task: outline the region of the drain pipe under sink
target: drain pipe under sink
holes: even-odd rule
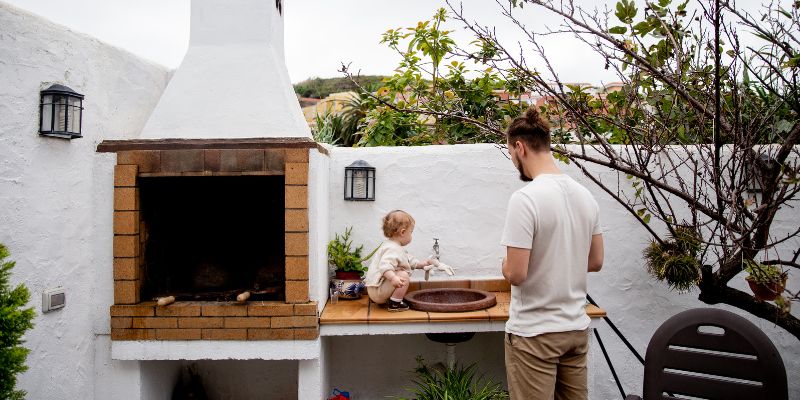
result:
[[[455,362],[455,350],[456,344],[454,343],[446,343],[446,364],[448,369],[451,370],[454,368]]]

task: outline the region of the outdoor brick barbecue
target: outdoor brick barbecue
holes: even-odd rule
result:
[[[308,265],[308,226],[307,193],[309,148],[317,146],[313,141],[286,139],[265,139],[244,144],[237,140],[162,141],[106,141],[98,147],[98,151],[116,151],[117,159],[114,175],[114,305],[110,308],[112,340],[217,340],[310,339],[318,338],[317,302],[309,302]],[[157,228],[179,209],[159,206],[188,191],[191,195],[219,196],[193,209],[190,198],[179,206],[197,214],[184,220],[186,227]],[[234,231],[213,232],[224,227],[213,223],[224,219],[232,212],[237,212]],[[176,302],[165,306],[156,305],[155,297],[176,296]],[[236,294],[247,290],[253,293],[248,301],[235,302]],[[214,247],[216,255],[205,258],[196,256],[206,252],[208,246]],[[235,210],[236,205],[248,203],[251,209]],[[252,193],[261,198],[245,201]],[[231,185],[218,186],[220,182],[235,182]],[[225,148],[252,146],[257,148]],[[178,186],[172,191],[163,188]],[[230,193],[210,193],[216,190]],[[223,199],[232,198],[227,205]]]

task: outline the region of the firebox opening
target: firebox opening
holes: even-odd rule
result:
[[[144,252],[142,299],[149,300],[156,297],[172,295],[178,300],[232,300],[243,291],[251,291],[250,300],[283,300],[285,283],[284,262],[285,258],[284,235],[284,176],[236,176],[186,177],[140,177],[140,197]]]

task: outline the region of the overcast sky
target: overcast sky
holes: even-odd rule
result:
[[[390,28],[415,26],[417,21],[429,19],[438,7],[447,7],[443,0],[284,0],[286,63],[292,82],[296,83],[310,77],[332,77],[341,76],[337,71],[341,63],[352,63],[352,70],[360,70],[362,74],[391,74],[400,58],[380,43],[381,34]],[[0,0],[40,15],[50,20],[94,37],[171,68],[177,68],[188,46],[190,0]],[[613,75],[603,69],[603,62],[583,45],[566,37],[544,39],[546,54],[566,81],[600,84],[615,80]],[[520,41],[519,31],[498,14],[496,2],[489,0],[464,0],[464,13],[481,24],[496,27],[500,36],[510,42]],[[535,13],[527,7],[521,18],[528,26],[540,28],[545,26],[558,27],[559,19],[541,12]],[[450,22],[449,28],[454,29],[453,35],[460,44],[469,43],[469,37],[456,22]],[[604,1],[583,0],[584,3],[603,5]],[[608,4],[613,5],[614,0],[608,0]]]

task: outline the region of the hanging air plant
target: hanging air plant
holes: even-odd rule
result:
[[[701,264],[697,257],[702,247],[699,237],[693,229],[688,227],[677,227],[673,236],[663,243],[652,241],[645,251],[644,255],[647,271],[657,279],[666,282],[672,289],[680,291],[689,291],[700,280],[700,268]]]

